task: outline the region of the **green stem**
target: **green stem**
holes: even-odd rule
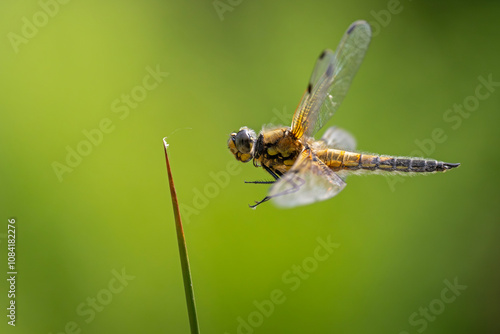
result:
[[[163,139],[164,145],[165,155],[170,189],[174,214],[178,245],[182,271],[189,319],[191,331],[192,334],[199,334],[198,322],[197,318],[194,294],[188,257],[184,234],[180,214],[178,202],[167,152],[168,145],[165,138]]]

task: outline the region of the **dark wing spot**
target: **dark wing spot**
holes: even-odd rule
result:
[[[348,28],[347,33],[347,34],[351,34],[353,30],[354,30],[357,25],[358,24],[354,23]]]
[[[312,89],[312,85],[310,82],[307,88],[308,93],[311,94]]]
[[[324,50],[319,57],[319,60],[322,60],[324,58],[326,54],[326,50]]]
[[[329,77],[331,77],[333,74],[333,66],[334,65],[330,64],[327,69],[326,71],[326,75]]]

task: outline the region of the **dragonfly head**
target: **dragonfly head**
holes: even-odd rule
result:
[[[252,130],[246,127],[242,127],[237,133],[231,133],[230,137],[228,140],[228,147],[233,154],[235,155],[236,159],[242,162],[248,162],[253,158],[254,154],[254,144],[256,140],[256,133]]]

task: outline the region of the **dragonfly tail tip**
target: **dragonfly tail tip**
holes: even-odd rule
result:
[[[460,166],[460,163],[444,163],[443,165],[445,169],[450,169],[455,168]]]

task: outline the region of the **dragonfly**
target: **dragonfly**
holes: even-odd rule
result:
[[[255,167],[261,167],[273,177],[273,181],[245,181],[245,183],[262,184],[271,184],[268,195],[249,207],[254,208],[271,199],[279,207],[295,207],[329,199],[335,196],[345,188],[347,175],[371,172],[386,174],[393,173],[408,174],[445,172],[450,169],[458,167],[460,163],[448,163],[431,159],[362,153],[356,150],[356,140],[348,131],[335,126],[327,129],[320,140],[316,140],[312,137],[322,128],[339,108],[366,53],[371,39],[371,27],[366,21],[360,20],[351,24],[342,38],[335,52],[328,49],[322,52],[316,63],[306,90],[294,114],[290,127],[264,128],[257,136],[254,130],[244,126],[237,132],[231,133],[227,143],[229,149],[238,161],[245,163],[251,161]]]

